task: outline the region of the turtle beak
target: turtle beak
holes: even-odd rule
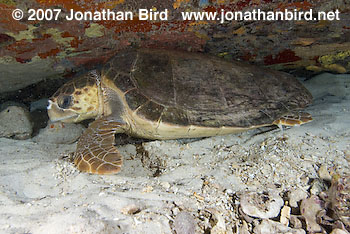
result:
[[[48,115],[50,119],[52,122],[56,122],[59,121],[68,123],[75,122],[76,122],[76,119],[80,116],[76,113],[70,110],[65,110],[61,108],[59,108],[57,104],[54,102],[50,100],[49,99],[47,107]]]
[[[52,103],[54,103],[50,100],[48,100],[47,106],[47,110],[50,110],[52,107]]]

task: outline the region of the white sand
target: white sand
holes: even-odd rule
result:
[[[186,144],[179,141],[156,141],[144,144],[143,152],[148,151],[147,155],[141,159],[141,154],[136,154],[136,147],[132,145],[118,147],[125,158],[122,173],[111,176],[89,175],[76,171],[65,155],[75,150],[75,145],[56,145],[0,138],[0,233],[172,233],[174,219],[179,211],[187,211],[194,217],[197,232],[201,232],[210,226],[209,220],[212,213],[219,221],[216,227],[226,228],[228,233],[232,233],[232,228],[241,224],[237,211],[238,197],[245,191],[263,191],[269,188],[278,191],[282,195],[295,188],[308,190],[313,179],[318,180],[317,171],[321,165],[326,165],[330,170],[342,174],[349,171],[350,151],[350,76],[324,74],[313,79],[305,84],[315,96],[314,104],[306,110],[313,115],[314,121],[303,126],[290,128],[282,132],[278,129],[257,135],[259,130],[233,135],[203,139]],[[151,176],[158,171],[162,173],[157,177]],[[126,214],[138,209],[137,214]]]

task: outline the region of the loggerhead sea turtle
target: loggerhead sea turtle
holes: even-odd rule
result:
[[[77,122],[91,118],[96,118],[79,139],[74,157],[74,163],[80,171],[101,174],[110,174],[117,173],[122,165],[122,157],[115,146],[115,133],[124,133],[137,137],[151,139],[170,139],[204,137],[234,133],[269,125],[299,125],[312,120],[309,114],[295,111],[306,107],[311,101],[313,96],[292,76],[285,73],[261,68],[234,61],[229,62],[217,57],[196,53],[162,50],[141,49],[120,52],[98,71],[94,70],[79,78],[73,80],[64,85],[50,98],[48,106],[48,115],[52,121]]]

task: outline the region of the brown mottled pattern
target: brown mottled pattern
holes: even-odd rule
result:
[[[278,125],[290,126],[294,126],[304,124],[313,120],[310,114],[305,112],[291,112],[284,116],[274,121],[273,124]]]
[[[74,162],[77,167],[80,171],[92,173],[97,174],[113,174],[119,172],[123,162],[122,157],[119,153],[117,149],[114,145],[115,138],[115,134],[121,128],[121,124],[112,120],[111,121],[108,117],[104,117],[95,121],[90,124],[88,129],[83,133],[78,142],[76,151],[74,155]]]
[[[64,95],[71,95],[76,91],[74,90],[85,88],[87,87],[96,85],[96,79],[92,77],[89,76],[89,74],[87,74],[79,78],[73,80],[65,84],[52,95],[52,99],[53,98]],[[76,94],[78,97],[81,93],[77,92]]]

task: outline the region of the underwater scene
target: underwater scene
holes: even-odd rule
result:
[[[223,0],[167,0],[161,1],[93,0],[0,0],[0,233],[170,233],[174,234],[273,233],[318,233],[345,234],[350,232],[350,6],[347,1]]]

